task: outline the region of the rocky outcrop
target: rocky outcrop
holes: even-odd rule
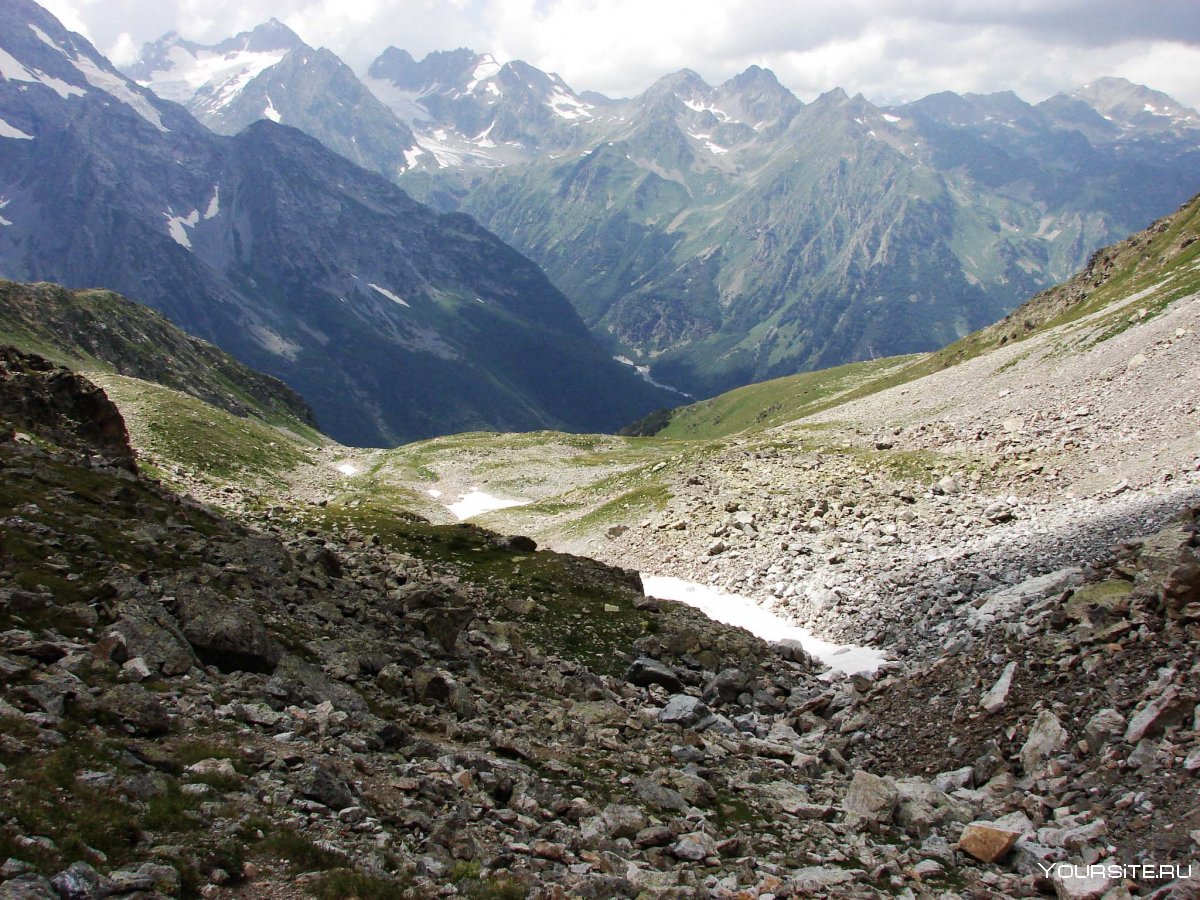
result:
[[[81,452],[98,456],[129,471],[135,471],[136,467],[125,424],[119,410],[100,389],[86,379],[41,357],[21,352],[11,347],[0,347],[0,423],[7,427],[7,438],[12,438],[14,431],[28,432],[51,443]]]

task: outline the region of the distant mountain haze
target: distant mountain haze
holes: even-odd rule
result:
[[[623,101],[575,91],[556,75],[463,48],[415,57],[391,46],[370,65],[361,83],[391,112],[393,131],[408,128],[403,163],[380,154],[362,162],[440,210],[466,212],[541,265],[604,345],[649,369],[650,377],[702,397],[754,380],[889,354],[934,349],[998,318],[1030,295],[1075,271],[1092,251],[1175,207],[1200,187],[1200,116],[1160,92],[1109,77],[1032,106],[1011,93],[976,95],[936,94],[900,107],[882,108],[834,88],[806,106],[766,70],[755,66],[715,88],[689,69],[664,77],[637,97]],[[371,146],[378,110],[350,122],[331,117],[290,121],[333,148]],[[133,72],[150,87],[171,81],[161,45],[179,41],[170,36],[147,48]],[[253,80],[270,85],[277,112],[293,83],[298,97],[312,98],[313,84],[276,77],[269,66]],[[261,95],[249,103],[227,102],[266,115]],[[210,86],[186,101],[195,110],[216,88]],[[350,97],[344,86],[328,81],[329,97]],[[248,44],[259,29],[234,39]]]

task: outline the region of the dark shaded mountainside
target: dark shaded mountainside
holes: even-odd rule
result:
[[[13,0],[0,8],[0,43],[10,59],[0,80],[0,114],[7,136],[0,140],[0,274],[18,281],[56,281],[72,288],[104,286],[158,309],[189,333],[211,341],[248,365],[284,381],[310,402],[324,430],[348,443],[382,445],[457,430],[556,428],[579,431],[611,429],[662,403],[663,394],[600,349],[570,306],[536,266],[464,216],[438,214],[292,128],[260,121],[233,138],[214,135],[178,106],[160,100],[118,74],[83,38],[66,32],[47,12],[25,0]]]

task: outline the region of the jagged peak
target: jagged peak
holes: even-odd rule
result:
[[[706,93],[712,90],[711,86],[697,73],[693,70],[685,68],[661,77],[646,91],[646,95],[660,95],[665,93],[678,94],[682,92],[702,92]]]

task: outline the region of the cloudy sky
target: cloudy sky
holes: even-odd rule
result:
[[[702,0],[40,0],[69,27],[85,34],[119,64],[131,62],[141,44],[171,30],[198,42],[213,42],[276,16],[312,45],[330,47],[360,73],[389,43],[421,56],[430,51],[466,46],[502,60],[520,59],[561,75],[577,90],[592,89],[617,97],[638,93],[663,74],[688,66],[715,84],[755,63],[771,69],[805,101],[835,86],[879,102],[910,100],[940,90],[985,92],[1011,89],[1033,102],[1109,73],[1164,91],[1193,108],[1200,107],[1200,11],[1195,0]]]

